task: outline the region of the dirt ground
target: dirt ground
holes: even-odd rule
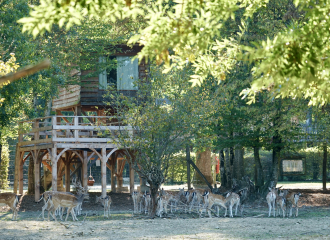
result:
[[[149,219],[143,214],[133,215],[133,203],[129,194],[125,193],[120,194],[110,193],[112,199],[111,210],[111,215],[109,219],[103,217],[103,207],[99,204],[95,204],[95,196],[101,193],[90,193],[90,200],[83,203],[83,214],[78,217],[79,222],[73,222],[70,215],[67,222],[43,221],[40,216],[42,205],[34,202],[34,196],[26,195],[22,197],[19,206],[18,221],[11,221],[12,213],[7,207],[2,207],[0,214],[0,239],[66,239],[70,238],[85,239],[312,239],[330,239],[330,192],[323,193],[318,190],[294,190],[302,193],[299,205],[299,216],[290,218],[268,217],[268,208],[264,199],[245,205],[243,217],[226,218],[222,217],[218,218],[214,216],[211,219],[207,217],[200,218],[197,214],[186,214],[180,210],[163,218]]]

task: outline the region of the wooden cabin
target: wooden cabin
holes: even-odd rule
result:
[[[73,71],[71,75],[76,74],[80,74],[81,84],[79,85],[73,85],[60,89],[58,98],[54,99],[52,109],[58,112],[63,111],[77,111],[77,115],[81,115],[80,111],[84,112],[97,110],[101,111],[104,106],[104,98],[103,96],[106,92],[107,86],[111,84],[115,86],[116,90],[126,96],[135,96],[138,88],[132,83],[138,79],[147,79],[147,72],[148,68],[145,61],[138,62],[136,58],[132,63],[132,59],[142,48],[141,46],[135,45],[132,49],[125,45],[116,45],[120,51],[116,52],[112,55],[107,57],[113,59],[117,59],[117,69],[113,69],[108,72],[104,71],[93,77],[85,78],[86,75],[92,72],[92,70]],[[106,57],[99,57],[98,61],[101,63],[105,61]]]
[[[15,192],[23,193],[23,164],[29,158],[34,161],[35,183],[35,201],[40,198],[40,170],[41,165],[50,171],[52,176],[52,190],[70,191],[70,182],[74,173],[81,171],[82,185],[86,186],[88,182],[88,170],[97,160],[101,160],[101,174],[102,196],[106,196],[106,168],[111,169],[111,191],[122,191],[123,181],[122,175],[125,163],[120,147],[110,143],[112,139],[98,136],[98,131],[119,129],[118,124],[108,120],[110,116],[105,116],[104,107],[104,95],[109,84],[114,84],[117,90],[125,95],[135,97],[138,88],[132,83],[137,79],[146,79],[148,68],[143,60],[138,64],[138,60],[130,61],[142,49],[141,45],[130,48],[125,45],[119,45],[120,50],[110,57],[117,60],[117,67],[109,72],[103,71],[92,77],[83,77],[92,71],[73,71],[72,74],[80,75],[81,84],[59,89],[59,96],[53,100],[52,109],[57,112],[55,116],[35,119],[20,122],[19,140],[16,151],[15,177],[14,188]],[[130,192],[134,191],[134,171],[130,166]],[[130,126],[121,126],[121,130],[133,131]],[[62,114],[63,110],[72,112],[71,116]],[[98,112],[93,116],[87,116],[88,111]],[[105,57],[99,57],[99,63],[103,62]],[[65,188],[63,188],[63,176],[65,176]],[[117,188],[114,182],[117,177]]]

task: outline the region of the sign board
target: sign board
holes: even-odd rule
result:
[[[294,175],[305,174],[305,159],[303,158],[299,159],[283,159],[282,162],[282,171],[283,175]]]

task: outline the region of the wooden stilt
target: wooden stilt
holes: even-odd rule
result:
[[[14,181],[14,185],[13,189],[15,194],[17,194],[18,188],[19,172],[20,156],[21,154],[20,153],[18,144],[16,144],[16,148],[15,161],[15,172]]]
[[[106,147],[102,148],[102,152],[101,167],[101,177],[102,193],[102,197],[105,197],[106,195],[106,165],[107,159],[106,148],[104,148]]]
[[[34,178],[35,184],[35,202],[37,202],[40,198],[40,162],[38,160],[39,155],[39,151],[34,151],[33,157],[34,165],[34,174],[35,180]]]
[[[64,162],[63,163],[63,158],[62,156],[58,156],[61,158],[56,162],[58,163],[57,166],[57,191],[64,191],[63,182],[63,173],[62,173]]]
[[[19,194],[23,194],[23,164],[24,164],[20,156],[19,165]]]
[[[51,150],[51,154],[52,168],[52,191],[57,191],[57,149],[55,145]]]
[[[82,180],[82,185],[83,187],[87,186],[88,177],[87,168],[88,160],[87,151],[84,151],[83,154],[83,164],[82,171],[83,169]]]
[[[65,186],[66,192],[70,192],[70,162],[69,158],[66,159],[65,168]]]
[[[111,158],[112,159],[111,162],[111,191],[115,193],[116,193],[116,181],[115,172],[116,174],[115,167],[115,162],[116,164],[115,157],[116,153],[112,155]]]
[[[131,166],[131,165],[130,163],[129,169],[130,183],[130,193],[132,194],[134,190],[134,170]]]

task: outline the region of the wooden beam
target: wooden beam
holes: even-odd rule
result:
[[[23,164],[27,159],[27,158],[31,156],[31,152],[30,151],[28,155],[24,157],[22,161],[23,161]]]
[[[43,160],[42,162],[47,169],[51,172],[52,172],[52,167],[46,162],[48,161]]]
[[[70,175],[70,179],[78,170],[79,169],[80,169],[82,165],[83,164],[79,163],[78,162],[79,166],[75,168],[75,169]]]
[[[30,65],[20,70],[15,73],[11,73],[4,76],[0,77],[0,86],[4,85],[2,84],[10,83],[14,82],[14,81],[27,76],[35,73],[43,69],[49,68],[51,64],[51,61],[48,59],[46,59],[41,62],[37,64],[33,65]]]
[[[193,161],[190,160],[186,162],[189,162],[197,172],[203,179],[206,184],[207,184],[211,191],[212,193],[213,188],[212,186],[205,177],[200,171]]]
[[[21,147],[20,149],[23,151],[29,151],[41,149],[49,149],[53,148],[54,144],[52,143],[48,144],[47,144],[36,146]]]
[[[56,114],[60,116],[64,116],[59,109],[58,111],[57,109]],[[66,123],[70,123],[69,119],[68,121],[67,118],[63,117],[61,117]]]
[[[111,165],[107,162],[106,164],[107,168],[111,171]]]

